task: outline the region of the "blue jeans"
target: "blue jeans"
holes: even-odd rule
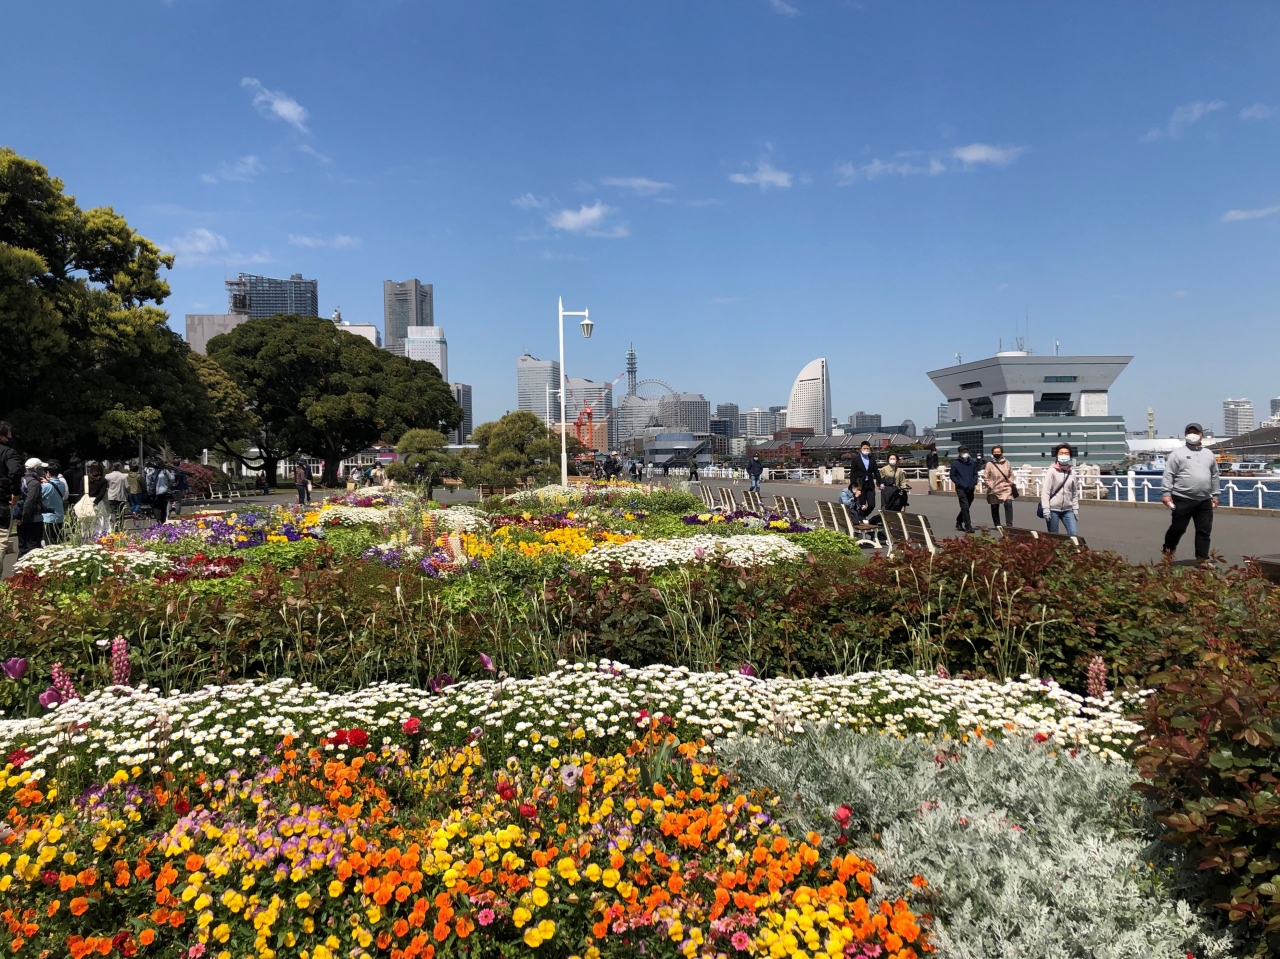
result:
[[[1046,518],[1049,533],[1058,533],[1060,520],[1067,535],[1077,536],[1077,516],[1072,510],[1062,511],[1053,510],[1047,513]]]
[[[759,492],[762,473],[761,475],[750,476],[750,491]]]

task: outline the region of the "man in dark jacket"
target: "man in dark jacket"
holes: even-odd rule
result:
[[[23,460],[16,447],[11,425],[7,422],[0,419],[0,563],[3,556],[9,549],[10,528],[14,518],[12,514],[14,504],[20,491],[20,485],[24,471]]]
[[[746,467],[746,471],[750,479],[750,491],[759,492],[761,479],[764,469],[763,465],[758,454],[754,454]]]
[[[36,458],[26,460],[26,471],[20,482],[20,494],[23,500],[23,507],[18,519],[18,559],[41,546],[45,529],[43,519],[42,485],[46,464]]]
[[[879,467],[869,442],[864,439],[858,452],[853,455],[850,477],[850,486],[857,498],[857,508],[861,521],[865,521],[874,508],[876,497],[876,490],[879,473]]]
[[[975,532],[970,516],[970,507],[973,501],[978,475],[978,468],[967,447],[961,446],[958,450],[957,459],[952,462],[949,471],[949,477],[955,487],[959,503],[959,511],[956,522],[957,531],[971,533]]]

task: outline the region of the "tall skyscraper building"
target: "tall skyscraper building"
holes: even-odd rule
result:
[[[185,318],[186,340],[192,351],[206,355],[208,341],[215,336],[228,332],[251,317],[246,314],[187,314]]]
[[[882,425],[882,414],[870,414],[862,411],[858,411],[849,418],[849,422],[854,426],[855,432],[877,432],[881,431]]]
[[[568,423],[573,423],[586,407],[591,406],[593,423],[606,422],[613,412],[613,394],[611,384],[591,380],[583,377],[566,377],[566,405],[565,416]]]
[[[1270,404],[1271,414],[1274,418],[1274,416],[1280,415],[1280,397],[1271,398]]]
[[[688,393],[672,393],[660,397],[658,403],[658,418],[663,427],[676,431],[699,433],[710,433],[710,404],[702,394]]]
[[[939,403],[937,410],[937,417],[936,424],[951,423],[951,409],[949,403]]]
[[[455,399],[461,407],[463,412],[462,421],[457,429],[450,434],[450,441],[459,444],[467,442],[474,429],[472,409],[472,385],[457,383],[450,384]]]
[[[755,440],[766,439],[771,439],[778,426],[776,413],[759,407],[755,407],[742,414],[745,419],[742,431],[746,438]]]
[[[1245,398],[1237,399],[1228,398],[1223,404],[1223,432],[1225,438],[1232,438],[1250,432],[1254,429],[1254,413],[1251,401]]]
[[[731,431],[727,436],[731,439],[740,435],[739,426],[741,413],[738,404],[734,403],[722,403],[717,405],[714,418],[720,419],[728,421],[732,424]]]
[[[417,278],[400,282],[384,280],[384,345],[391,352],[403,355],[409,327],[434,327],[433,284],[422,284]]]
[[[533,412],[549,424],[560,422],[561,415],[560,398],[557,392],[560,387],[560,371],[559,362],[555,360],[540,360],[525,352],[517,361],[518,410]]]
[[[280,279],[251,274],[239,273],[236,279],[227,279],[225,283],[229,299],[229,313],[256,318],[273,316],[279,314],[294,314],[304,316],[318,316],[318,280],[304,279],[301,274],[292,274],[289,279]]]
[[[448,381],[448,355],[447,342],[443,328],[434,326],[409,326],[404,341],[403,355],[410,359],[427,361],[433,363],[439,371],[443,380]]]
[[[812,428],[815,436],[830,435],[831,401],[829,374],[825,357],[809,362],[800,372],[793,386],[787,409],[786,426]]]

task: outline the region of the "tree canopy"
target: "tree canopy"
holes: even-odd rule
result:
[[[0,327],[7,361],[0,382],[0,415],[12,422],[25,448],[59,456],[76,450],[121,453],[134,449],[139,439],[195,454],[208,440],[214,428],[212,404],[185,343],[167,324],[168,315],[158,307],[171,291],[159,271],[173,267],[174,257],[134,231],[111,207],[83,210],[43,165],[0,147]]]
[[[479,448],[470,452],[466,478],[471,485],[484,484],[506,487],[516,485],[531,477],[542,480],[550,480],[559,477],[560,442],[558,433],[550,429],[537,414],[525,411],[507,413],[499,420],[481,424],[472,433],[472,442]],[[567,439],[568,455],[572,457],[585,451],[583,444],[571,434]]]
[[[462,411],[434,365],[393,355],[321,318],[290,315],[251,319],[209,341],[208,354],[227,374],[244,395],[257,420],[267,473],[274,476],[275,462],[297,449],[325,461],[324,481],[335,483],[341,460],[382,440],[391,441],[413,428],[451,430],[461,421]],[[224,435],[220,447],[229,450],[235,436]]]
[[[459,459],[445,450],[448,438],[437,430],[423,429],[412,429],[403,434],[396,445],[397,452],[413,476],[420,476],[426,485],[426,492],[429,499],[436,484],[442,481],[447,473],[457,470],[461,464]]]

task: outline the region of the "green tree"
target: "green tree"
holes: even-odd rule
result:
[[[412,429],[402,435],[396,446],[397,452],[414,475],[421,476],[426,486],[426,494],[429,499],[437,482],[442,482],[445,475],[460,469],[461,461],[445,450],[448,441],[444,434],[432,429]]]
[[[138,439],[194,454],[208,441],[214,426],[210,401],[183,340],[167,326],[168,315],[158,307],[170,292],[159,271],[172,267],[175,258],[132,230],[124,218],[108,207],[83,211],[43,165],[0,147],[0,328],[8,360],[0,384],[0,409],[32,451],[61,455],[77,450],[122,454],[136,447]]]
[[[472,442],[479,448],[469,453],[464,477],[470,485],[515,486],[529,478],[546,481],[558,478],[560,457],[559,434],[550,428],[535,414],[525,410],[505,414],[500,420],[481,424],[472,433]],[[584,453],[587,448],[571,434],[567,439],[567,448],[570,458]]]
[[[251,319],[209,341],[209,354],[243,392],[259,424],[260,467],[274,477],[279,460],[299,450],[324,460],[323,481],[336,484],[341,460],[383,439],[390,440],[413,428],[452,429],[460,422],[463,413],[433,364],[395,356],[321,318],[290,315]],[[233,455],[231,437],[223,437],[218,448]]]

